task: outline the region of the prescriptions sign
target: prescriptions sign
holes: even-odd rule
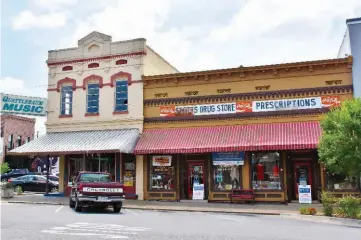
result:
[[[21,96],[8,94],[0,93],[0,107],[1,105],[0,113],[16,114],[21,115],[42,116],[46,116],[47,100],[46,98],[31,97],[25,96]]]
[[[209,104],[200,105],[178,106],[160,106],[160,116],[166,117],[173,116],[193,116],[208,115],[231,114],[237,113],[256,112],[262,112],[281,111],[290,110],[311,109],[328,108],[335,107],[340,105],[340,100],[338,96],[324,96],[320,97],[314,97],[291,99],[266,100],[262,101],[244,101],[227,103]]]

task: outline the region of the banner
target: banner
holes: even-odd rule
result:
[[[309,185],[299,185],[298,187],[299,203],[304,204],[310,204],[312,203],[311,186]]]
[[[0,96],[0,107],[1,105],[0,113],[16,114],[20,115],[41,116],[46,116],[47,100],[46,98],[31,97],[14,95],[1,93]]]
[[[152,166],[171,166],[171,164],[172,156],[153,156],[152,161]]]
[[[204,198],[204,184],[193,184],[193,191],[192,200],[203,200]]]
[[[192,116],[211,115],[230,114],[250,112],[259,112],[282,111],[290,110],[313,109],[328,108],[335,107],[340,105],[340,100],[338,96],[324,96],[320,97],[314,97],[291,99],[268,100],[260,101],[243,101],[227,103],[209,104],[198,105],[178,106],[160,106],[160,116],[164,117],[179,116]]]
[[[244,165],[244,157],[245,153],[243,152],[218,152],[216,153],[212,153],[212,158],[214,167],[215,166],[231,166],[238,165],[236,166],[243,165]]]

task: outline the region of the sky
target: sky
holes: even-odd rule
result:
[[[361,17],[361,0],[355,0],[196,0],[42,0],[1,0],[1,5],[0,92],[31,96],[46,97],[48,73],[46,62],[48,50],[75,47],[79,39],[95,30],[112,36],[114,41],[145,37],[148,44],[173,65],[182,72],[242,66],[248,66],[336,58],[346,29],[346,18]],[[45,118],[37,118],[37,131],[45,132]]]

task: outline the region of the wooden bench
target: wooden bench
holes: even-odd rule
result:
[[[255,201],[255,192],[252,188],[251,190],[247,189],[233,189],[230,195],[230,199],[231,203],[234,203],[236,201],[234,200],[246,202],[247,201],[251,201],[254,205]]]

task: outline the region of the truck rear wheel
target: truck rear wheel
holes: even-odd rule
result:
[[[77,198],[75,198],[75,211],[77,212],[81,212],[82,211],[82,207],[79,202]]]
[[[122,205],[123,204],[114,204],[113,207],[113,209],[115,213],[119,213],[121,211]]]
[[[70,196],[69,201],[69,206],[70,208],[74,208],[75,207],[75,203],[71,198]]]

